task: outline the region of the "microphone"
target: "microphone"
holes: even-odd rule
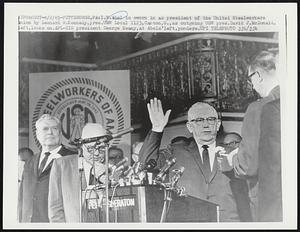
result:
[[[116,164],[111,167],[112,170],[119,168],[121,165],[125,164],[128,160],[128,158],[126,157],[124,158]]]
[[[125,170],[123,174],[125,178],[131,176],[134,172],[133,168],[131,167],[129,167],[126,171]]]
[[[182,176],[185,169],[184,167],[180,167],[179,169],[173,169],[175,170],[171,171],[175,173],[173,177],[171,179],[171,186],[174,187],[175,187],[175,186],[177,183],[180,177]]]
[[[147,171],[150,171],[154,169],[157,165],[157,163],[155,159],[150,159],[145,165],[144,169]]]
[[[176,162],[176,158],[174,157],[172,158],[171,158],[167,160],[165,165],[162,167],[160,171],[157,175],[155,179],[162,179],[162,178],[166,173]]]
[[[141,163],[138,161],[139,162],[135,162],[132,167],[134,171],[134,173],[138,173],[138,170],[139,172],[141,168],[139,167],[141,167]]]
[[[95,142],[102,143],[106,143],[115,138],[116,138],[120,137],[128,133],[131,133],[134,129],[131,127],[114,134],[109,134],[101,136],[94,137],[82,139],[75,139],[75,141],[70,143],[72,145],[84,144],[89,143]]]

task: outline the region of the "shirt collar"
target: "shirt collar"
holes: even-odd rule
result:
[[[45,152],[50,152],[50,155],[55,154],[59,153],[57,152],[63,147],[61,145],[51,151],[45,151],[43,148],[42,153],[43,154],[45,154]]]
[[[88,187],[89,183],[90,175],[90,171],[92,167],[92,166],[89,162],[84,159],[86,158],[83,158],[83,166],[86,182]]]
[[[208,149],[209,151],[209,152],[213,150],[211,149],[215,149],[216,145],[216,141],[212,142],[214,143],[208,144],[206,144],[210,147]],[[197,145],[199,149],[199,151],[202,151],[204,149],[201,147],[205,144],[201,144],[197,143]]]
[[[216,141],[215,141],[207,146],[210,146],[208,147],[209,161],[211,170],[213,170],[214,161],[215,159],[215,155]],[[203,160],[202,154],[203,148],[201,147],[205,144],[198,144],[197,142],[197,144],[199,151],[202,162]]]

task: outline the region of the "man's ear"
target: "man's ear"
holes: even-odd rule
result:
[[[192,126],[189,121],[188,123],[187,121],[186,125],[189,132],[192,133],[193,131],[192,130]]]

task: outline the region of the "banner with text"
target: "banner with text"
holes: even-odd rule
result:
[[[130,127],[130,94],[129,71],[125,70],[119,70],[117,71],[95,71],[73,72],[34,73],[29,75],[29,107],[30,119],[29,146],[35,151],[39,150],[40,145],[36,137],[35,128],[35,123],[42,114],[49,114],[55,116],[60,119],[62,126],[62,138],[63,144],[68,145],[76,139],[80,138],[82,129],[86,123],[101,123],[110,133],[116,133]],[[121,148],[125,154],[129,154],[130,150],[130,133],[118,138],[113,139],[110,144]]]

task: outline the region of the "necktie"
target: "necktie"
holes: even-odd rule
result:
[[[205,176],[208,177],[211,175],[210,163],[209,158],[208,145],[204,145],[202,147],[203,149],[202,153],[202,157],[204,169]]]
[[[45,154],[44,152],[45,156],[42,161],[39,168],[38,173],[39,177],[40,176],[46,164],[50,154],[52,153],[49,152],[45,152]]]

